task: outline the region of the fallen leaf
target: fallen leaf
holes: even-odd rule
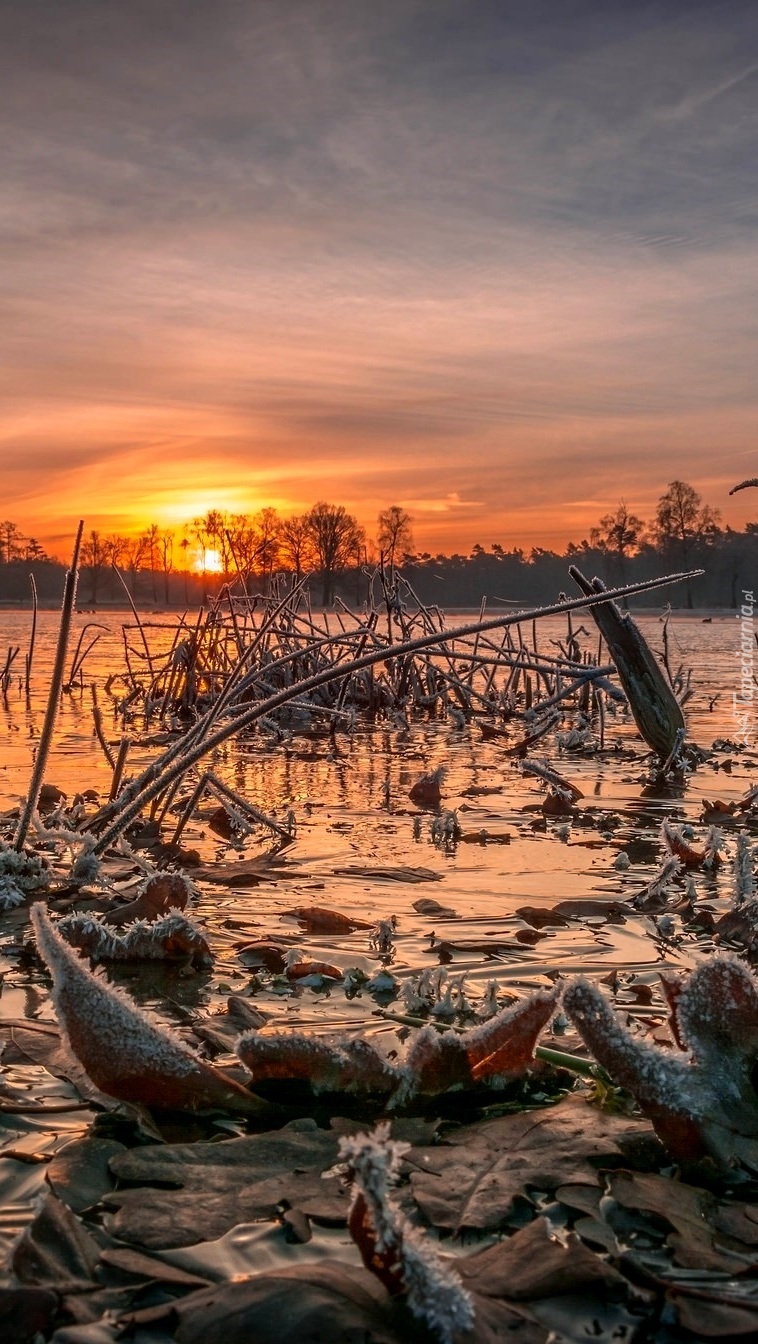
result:
[[[111,1163],[112,1174],[132,1187],[106,1195],[104,1203],[116,1212],[109,1220],[109,1228],[120,1240],[156,1249],[189,1245],[220,1237],[237,1224],[275,1216],[278,1205],[285,1199],[313,1218],[347,1222],[348,1199],[338,1178],[322,1179],[321,1173],[333,1166],[337,1156],[337,1138],[332,1134],[301,1122],[272,1133],[208,1143],[170,1144],[142,1147],[117,1156]]]
[[[51,1288],[60,1293],[90,1289],[100,1253],[98,1245],[71,1210],[51,1193],[46,1196],[32,1223],[24,1230],[12,1253],[11,1260],[12,1269],[18,1281],[24,1284]]]
[[[429,881],[440,881],[443,875],[425,867],[377,866],[365,866],[352,865],[333,869],[335,875],[399,882],[419,883]]]
[[[58,933],[38,902],[31,913],[39,950],[53,975],[53,1000],[66,1043],[96,1086],[109,1095],[160,1109],[195,1110],[215,1108],[243,1114],[259,1114],[269,1109],[263,1101],[195,1056],[180,1039],[143,1011],[122,991],[110,987],[102,976],[94,976]]]
[[[665,1219],[674,1229],[667,1239],[677,1265],[690,1269],[713,1270],[737,1275],[755,1269],[758,1260],[747,1245],[716,1230],[712,1220],[717,1210],[717,1200],[713,1194],[679,1181],[652,1173],[620,1172],[609,1179],[608,1194],[624,1207],[646,1211]],[[730,1254],[729,1241],[735,1253]]]
[[[245,965],[253,967],[263,967],[273,974],[280,974],[284,972],[286,954],[290,949],[267,940],[257,939],[252,942],[244,944],[237,949],[237,954]]]
[[[310,1263],[215,1287],[193,1295],[174,1305],[180,1322],[174,1336],[178,1344],[250,1344],[253,1320],[255,1344],[322,1344],[326,1341],[354,1341],[361,1344],[401,1344],[401,1338],[392,1327],[389,1299],[373,1275],[362,1269],[344,1264],[314,1264]]]
[[[111,1158],[124,1151],[124,1145],[116,1141],[88,1135],[73,1140],[57,1151],[47,1166],[46,1178],[56,1196],[77,1214],[99,1202],[103,1194],[114,1187],[108,1164]]]
[[[569,1293],[582,1292],[598,1286],[615,1289],[626,1288],[626,1281],[620,1273],[591,1251],[572,1233],[562,1233],[560,1239],[552,1234],[549,1220],[540,1216],[505,1239],[482,1251],[456,1260],[456,1266],[466,1288],[490,1296],[522,1301]]]
[[[444,776],[444,767],[440,766],[436,769],[423,775],[411,788],[408,795],[411,802],[422,808],[433,810],[439,807],[441,800],[441,786]]]
[[[409,1176],[413,1195],[425,1219],[436,1227],[448,1230],[467,1228],[495,1231],[506,1225],[515,1198],[531,1188],[549,1192],[566,1183],[591,1184],[597,1180],[596,1166],[615,1166],[622,1162],[624,1149],[650,1134],[648,1123],[604,1113],[575,1098],[568,1098],[557,1106],[544,1110],[511,1114],[453,1131],[444,1142],[430,1148],[414,1148],[412,1155],[414,1167]]]
[[[48,1338],[59,1304],[58,1294],[53,1291],[35,1287],[0,1287],[0,1333],[5,1344],[26,1344],[41,1334]]]
[[[601,917],[612,923],[625,923],[629,915],[629,908],[620,902],[577,898],[560,901],[553,908],[553,913],[571,919],[577,919]]]
[[[184,910],[193,891],[192,886],[181,873],[162,873],[148,879],[142,887],[135,899],[125,904],[116,906],[103,913],[102,918],[105,923],[119,925],[132,922],[139,919],[154,920],[174,909]]]
[[[359,929],[373,929],[376,922],[362,920],[358,918],[347,916],[339,912],[316,906],[300,906],[284,912],[282,917],[295,918],[308,932],[319,933],[347,934]]]
[[[418,913],[427,916],[432,916],[441,919],[456,919],[460,918],[457,911],[450,907],[446,907],[433,898],[420,898],[412,903],[412,908]]]
[[[568,920],[554,908],[530,906],[523,906],[515,909],[515,914],[536,929],[541,929],[545,927],[568,927]]]
[[[275,882],[280,874],[272,870],[277,866],[275,856],[264,855],[253,858],[201,866],[193,869],[193,880],[206,882],[227,887],[244,887],[256,886],[264,882]]]

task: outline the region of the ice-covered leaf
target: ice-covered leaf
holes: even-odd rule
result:
[[[184,910],[194,891],[193,884],[181,873],[158,873],[146,879],[141,886],[135,899],[126,904],[113,907],[104,913],[102,917],[105,923],[114,925],[129,924],[136,920],[155,920],[173,910]]]
[[[237,1053],[256,1083],[272,1079],[301,1079],[310,1082],[315,1092],[332,1091],[391,1093],[399,1081],[397,1071],[369,1041],[358,1038],[326,1039],[290,1033],[265,1034],[257,1030],[242,1035],[237,1043]]]
[[[655,1046],[635,1036],[620,1023],[603,993],[580,978],[570,984],[564,994],[564,1006],[597,1061],[608,1071],[615,1083],[631,1091],[673,1157],[680,1162],[692,1162],[707,1154],[723,1165],[739,1159],[755,1170],[758,1159],[758,1096],[753,1085],[753,1068],[758,1052],[758,985],[751,971],[732,954],[717,954],[701,964],[684,982],[666,978],[664,988],[671,1005],[677,1040],[689,1055]]]
[[[432,1242],[413,1226],[397,1204],[391,1192],[408,1145],[389,1139],[389,1124],[378,1125],[373,1133],[344,1137],[340,1142],[340,1157],[347,1165],[355,1187],[348,1220],[349,1230],[367,1268],[373,1272],[392,1297],[402,1294],[412,1315],[428,1327],[443,1344],[451,1344],[455,1335],[469,1333],[474,1323],[474,1306],[457,1273],[442,1260]]]
[[[138,1006],[122,991],[110,986],[102,976],[93,974],[62,938],[39,903],[31,911],[38,947],[53,977],[53,1001],[65,1041],[97,1087],[109,1095],[160,1109],[202,1109],[217,1108],[243,1114],[258,1114],[268,1109],[265,1103],[194,1055],[178,1037]]]
[[[213,959],[207,939],[197,926],[178,911],[172,911],[153,920],[139,919],[130,924],[119,926],[121,931],[117,932],[102,919],[83,912],[70,913],[58,922],[57,928],[69,944],[83,952],[93,961],[179,961],[189,963],[198,969],[212,967]]]

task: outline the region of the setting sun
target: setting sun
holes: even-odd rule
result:
[[[198,571],[214,573],[219,573],[223,572],[223,566],[221,554],[217,549],[206,549],[205,551],[201,551],[195,562],[195,567]]]

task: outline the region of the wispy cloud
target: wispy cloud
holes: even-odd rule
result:
[[[116,6],[84,0],[28,6],[13,0],[0,11],[3,203],[0,214],[3,327],[0,421],[7,512],[50,519],[69,502],[107,520],[177,515],[187,468],[211,506],[303,508],[317,494],[342,500],[370,522],[391,498],[415,502],[418,535],[476,538],[473,529],[533,538],[540,517],[555,537],[591,522],[592,500],[648,504],[674,475],[712,482],[714,451],[722,462],[749,452],[756,426],[755,74],[758,31],[753,4],[588,4],[583,0],[469,4],[464,0],[285,0],[280,4],[190,6],[171,0]]]

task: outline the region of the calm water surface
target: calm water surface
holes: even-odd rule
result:
[[[738,800],[755,782],[756,751],[725,748],[697,770],[681,797],[650,797],[646,754],[627,713],[607,718],[605,752],[599,756],[560,751],[550,737],[533,754],[557,767],[584,791],[571,827],[549,820],[543,830],[540,781],[524,777],[500,741],[484,742],[476,722],[461,728],[449,722],[415,722],[409,731],[383,725],[338,735],[338,755],[327,737],[293,735],[282,745],[259,733],[226,745],[212,759],[212,767],[255,804],[282,817],[294,810],[298,834],[271,882],[244,891],[202,886],[194,914],[208,928],[217,959],[214,975],[183,977],[164,969],[137,976],[136,992],[170,1010],[170,1001],[208,1003],[228,986],[244,989],[250,977],[233,949],[243,923],[252,936],[285,938],[341,965],[377,969],[364,932],[338,938],[299,937],[297,924],[284,913],[294,906],[317,903],[369,920],[396,916],[398,924],[393,972],[400,978],[437,962],[431,933],[460,945],[450,970],[465,970],[473,993],[494,977],[504,986],[539,984],[550,969],[634,967],[651,975],[662,959],[686,966],[704,949],[680,934],[663,944],[650,920],[633,912],[623,925],[590,916],[553,930],[532,949],[513,940],[525,923],[513,913],[520,905],[550,905],[569,897],[626,900],[650,880],[661,858],[656,831],[664,814],[692,823],[700,840],[703,799]],[[122,731],[115,707],[124,685],[118,680],[106,694],[106,679],[123,671],[123,626],[129,614],[77,616],[71,651],[84,627],[86,640],[100,636],[84,665],[84,683],[63,696],[47,778],[71,795],[86,787],[107,793],[111,773],[93,733],[91,685],[96,685],[110,741],[117,743]],[[694,694],[687,707],[690,737],[704,747],[736,735],[731,699],[737,688],[739,622],[729,614],[704,623],[701,617],[673,617],[669,627],[671,664],[691,669]],[[24,794],[42,717],[57,628],[57,613],[40,615],[29,704],[16,676],[0,709],[3,749],[0,765],[0,804],[9,808]],[[327,997],[307,991],[285,998],[264,990],[259,1001],[276,1017],[325,1028],[338,1022],[365,1022],[376,1007],[370,997],[348,1000],[339,989]],[[443,806],[456,810],[465,840],[455,844],[434,841],[431,817],[411,805],[407,792],[422,772],[444,764]],[[241,851],[219,841],[203,822],[215,805],[209,802],[185,831],[185,841],[213,862],[266,851],[267,838],[259,834]],[[354,866],[424,866],[440,879],[419,885],[334,872]],[[20,644],[19,667],[28,644],[29,614],[0,612],[0,650]],[[714,878],[696,877],[702,896],[719,906],[726,901],[731,877],[727,863]],[[416,912],[412,903],[427,895],[456,910],[461,919],[445,924]],[[547,619],[537,626],[541,651],[565,635],[565,620]],[[171,616],[157,618],[148,635],[155,650],[170,639]],[[158,752],[148,733],[129,759],[133,770]],[[661,649],[661,618],[644,616],[639,622],[654,648]],[[612,866],[621,849],[628,851],[632,866],[623,874]],[[6,975],[4,1003],[19,980],[10,966]],[[486,957],[481,947],[488,943],[511,946]],[[582,642],[594,651],[597,642],[593,627]],[[475,839],[482,830],[494,838],[482,844]],[[139,641],[128,635],[137,658]],[[514,723],[513,742],[524,730]]]

